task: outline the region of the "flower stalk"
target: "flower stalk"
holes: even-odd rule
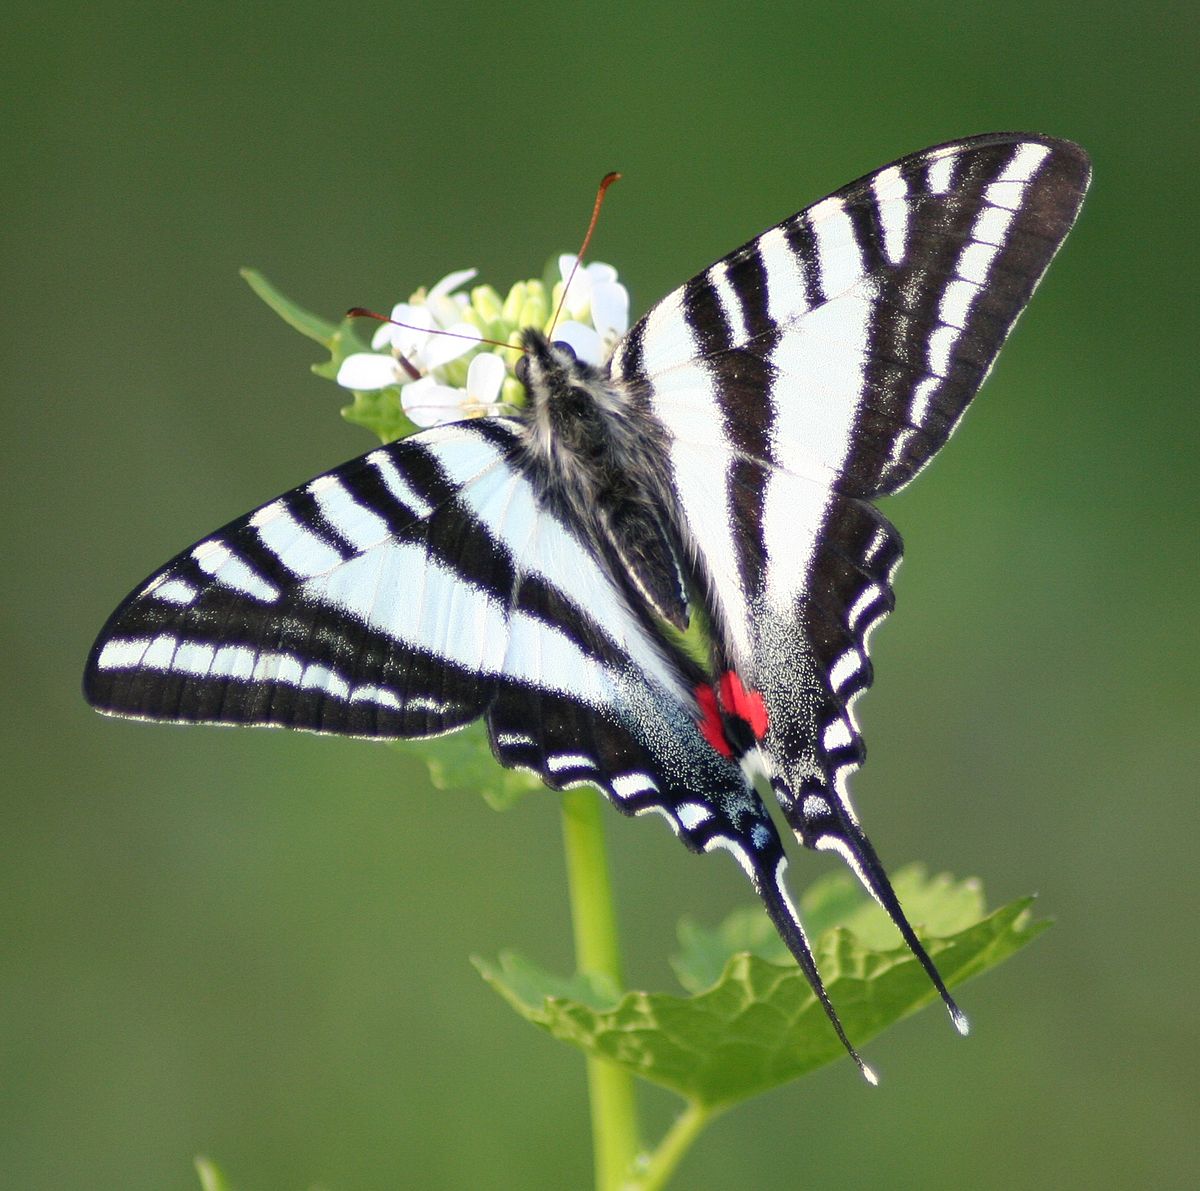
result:
[[[605,844],[601,802],[596,790],[578,787],[562,794],[562,818],[577,966],[580,973],[600,978],[617,990],[623,988],[616,915]],[[633,1075],[604,1059],[589,1055],[587,1063],[596,1191],[623,1191],[639,1151],[636,1098]]]

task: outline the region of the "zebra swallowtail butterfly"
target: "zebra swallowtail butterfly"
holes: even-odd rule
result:
[[[533,328],[521,334],[527,406],[517,414],[442,425],[364,455],[239,518],[157,570],[111,616],[86,663],[85,697],[102,712],[157,720],[272,725],[373,738],[434,737],[484,717],[498,762],[535,771],[553,789],[591,782],[625,814],[659,813],[692,851],[728,850],[742,866],[848,1050],[869,1075],[838,1023],[783,879],[786,853],[747,772],[763,772],[801,844],[839,853],[892,918],[964,1033],[967,1024],[908,922],[850,803],[846,780],[865,756],[851,704],[872,682],[867,637],[890,610],[902,539],[871,502],[901,489],[946,442],[1075,219],[1090,177],[1087,156],[1073,143],[1034,135],[990,134],[928,148],[866,176],[753,239],[664,298],[618,344],[604,368],[589,366]],[[711,658],[701,666],[671,634],[699,611],[710,631]]]

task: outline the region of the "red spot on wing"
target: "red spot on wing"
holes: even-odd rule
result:
[[[768,717],[765,702],[760,692],[754,691],[747,691],[740,678],[735,671],[727,671],[720,679],[720,699],[728,713],[737,716],[746,722],[756,740],[762,740],[768,728]]]
[[[714,750],[724,757],[732,757],[733,751],[725,735],[716,689],[708,684],[696,686],[695,693],[702,714],[702,718],[698,726],[701,734]]]

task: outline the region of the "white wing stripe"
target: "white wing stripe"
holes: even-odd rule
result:
[[[799,259],[782,228],[775,227],[760,237],[757,246],[766,274],[768,312],[771,319],[778,323],[785,323],[803,313],[807,308],[807,293]]]
[[[314,498],[321,513],[345,541],[357,551],[368,550],[390,537],[390,532],[385,521],[375,513],[355,500],[336,476],[326,475],[310,483],[306,489]]]
[[[843,719],[837,719],[828,725],[824,731],[822,743],[825,750],[830,751],[853,744],[853,736],[848,724]]]
[[[772,434],[774,456],[779,465],[827,484],[832,482],[832,473],[841,470],[848,455],[863,389],[868,337],[873,304],[869,294],[861,290],[845,293],[837,300],[818,307],[799,323],[787,328],[774,348],[770,361],[781,374],[771,390],[776,413]]]
[[[811,227],[816,240],[822,289],[831,298],[840,295],[851,288],[863,276],[864,266],[862,249],[852,221],[840,199],[831,196],[813,207],[810,213]]]
[[[223,585],[243,593],[261,602],[276,602],[280,597],[280,591],[257,573],[224,542],[219,539],[211,539],[193,548],[191,556],[200,569]]]
[[[850,649],[840,654],[830,669],[829,675],[830,685],[833,690],[840,694],[848,681],[859,673],[861,669],[861,659],[857,649]]]
[[[375,468],[387,489],[401,506],[412,511],[416,518],[423,519],[429,516],[433,510],[431,505],[413,489],[395,466],[388,454],[382,450],[377,450],[367,456],[367,462]]]
[[[1040,166],[1049,155],[1050,149],[1045,145],[1033,142],[1021,144],[1017,149],[1008,165],[998,179],[999,182],[1016,182],[1025,183],[1030,182]]]
[[[341,556],[325,542],[298,522],[286,508],[275,502],[279,507],[272,517],[250,522],[264,546],[271,551],[285,568],[301,578],[307,579],[330,572],[342,562]]]
[[[720,448],[707,449],[685,440],[677,440],[671,446],[671,465],[677,491],[690,523],[705,527],[705,537],[699,548],[720,602],[736,658],[747,661],[751,656],[747,602],[748,594],[744,589],[727,498],[727,480],[730,455]]]
[[[102,669],[113,670],[150,668],[170,673],[210,679],[226,679],[271,683],[303,690],[317,690],[349,703],[368,702],[394,710],[442,713],[448,710],[447,705],[424,695],[403,700],[391,689],[372,684],[353,686],[347,679],[327,665],[308,662],[293,654],[278,652],[257,653],[249,646],[233,644],[217,645],[181,641],[173,635],[161,634],[153,639],[114,639],[106,644],[98,662]]]
[[[883,596],[883,591],[877,584],[871,583],[862,591],[849,610],[847,617],[847,626],[853,632],[857,632],[862,618],[875,602]]]
[[[910,216],[907,181],[899,169],[892,167],[879,172],[871,183],[883,233],[883,244],[885,255],[891,264],[899,265],[906,255]]]
[[[764,494],[762,532],[767,555],[766,596],[769,605],[779,613],[792,615],[796,598],[807,589],[810,570],[814,558],[830,495],[830,489],[795,477],[778,469],[771,474]]]
[[[165,573],[159,575],[140,592],[141,597],[152,597],[157,600],[184,606],[191,604],[199,594],[199,590],[191,584],[183,580],[170,578]]]
[[[693,830],[713,817],[713,811],[708,807],[698,803],[684,803],[677,807],[676,813],[683,827],[688,830]]]
[[[683,312],[683,289],[671,293],[652,310],[643,325],[641,370],[649,376],[691,361],[696,353],[694,339]]]
[[[503,455],[495,444],[477,434],[467,433],[453,423],[446,423],[432,428],[423,432],[419,441],[426,448],[452,443],[453,450],[428,451],[448,480],[456,487],[466,486],[481,478],[488,470],[503,461]]]
[[[639,794],[652,794],[658,792],[658,787],[654,780],[647,774],[639,772],[634,772],[618,775],[611,779],[610,785],[618,798],[627,799]]]
[[[983,285],[987,278],[993,261],[1000,249],[997,245],[976,242],[967,244],[963,250],[957,265],[958,276],[977,285]]]
[[[1003,247],[1007,237],[1008,229],[1014,217],[1015,211],[989,205],[983,208],[972,230],[972,236],[976,241],[993,245],[998,248]]]
[[[981,292],[981,286],[959,277],[950,282],[943,292],[939,305],[939,317],[943,323],[960,329],[964,328],[968,319],[971,306]]]
[[[952,182],[955,163],[955,151],[952,147],[941,151],[941,155],[933,159],[928,172],[928,188],[931,193],[937,195],[947,193],[950,188]]]
[[[546,761],[547,768],[553,773],[558,773],[569,769],[588,768],[595,769],[595,759],[580,753],[574,754],[557,754],[547,756]]]
[[[709,270],[708,277],[718,301],[729,330],[730,342],[741,343],[749,338],[742,304],[728,277],[728,264],[723,260]]]

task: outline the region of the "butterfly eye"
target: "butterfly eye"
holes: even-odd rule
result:
[[[573,362],[577,361],[577,355],[575,350],[569,342],[558,340],[552,343],[552,347],[567,358],[568,361]]]
[[[529,364],[527,356],[522,355],[516,361],[514,367],[514,373],[516,378],[523,386],[528,387],[528,380]]]

